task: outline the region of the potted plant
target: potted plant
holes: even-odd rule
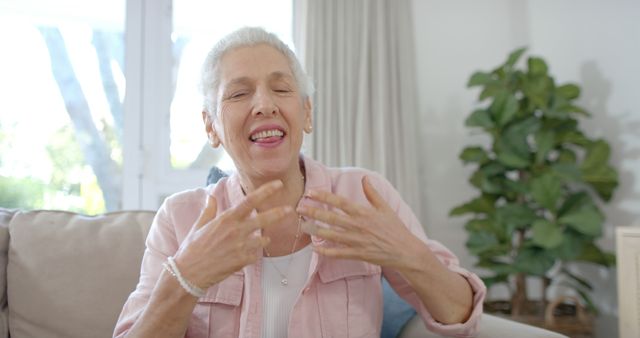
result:
[[[588,309],[595,312],[595,307],[589,296],[590,284],[582,278],[570,272],[566,265],[572,262],[588,262],[608,267],[616,263],[613,255],[600,249],[596,241],[602,234],[603,213],[599,209],[595,199],[609,201],[618,184],[617,171],[609,164],[610,146],[605,140],[590,138],[579,129],[579,119],[590,115],[575,103],[580,94],[580,88],[574,84],[558,85],[549,73],[546,62],[540,57],[529,57],[522,67],[517,63],[525,51],[525,47],[511,53],[505,63],[489,72],[476,72],[469,78],[468,87],[480,87],[479,102],[483,105],[472,112],[465,122],[468,127],[478,129],[489,137],[490,143],[465,147],[459,157],[464,163],[473,165],[475,170],[468,181],[478,190],[478,196],[451,210],[450,216],[471,215],[465,226],[468,236],[466,245],[470,252],[477,257],[477,266],[492,273],[482,279],[488,287],[500,283],[507,283],[511,292],[511,315],[523,315],[528,299],[526,285],[526,277],[537,277],[543,280],[542,301],[546,301],[547,289],[550,285],[563,284],[574,290]]]

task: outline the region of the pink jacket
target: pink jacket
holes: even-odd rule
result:
[[[382,315],[381,272],[385,276],[396,291],[416,309],[429,330],[448,336],[469,337],[475,334],[479,321],[486,289],[481,280],[474,274],[460,267],[455,255],[438,242],[427,239],[422,227],[410,209],[403,201],[395,189],[381,176],[365,170],[354,168],[328,168],[315,161],[305,157],[306,189],[327,190],[362,204],[368,203],[361,186],[361,178],[367,174],[377,190],[396,211],[410,231],[424,241],[447,267],[465,277],[473,289],[473,312],[467,322],[460,324],[444,325],[434,320],[406,281],[396,271],[360,261],[331,259],[312,253],[308,280],[292,311],[289,324],[289,337],[380,337]],[[237,174],[214,185],[179,193],[167,198],[159,210],[147,238],[139,283],[125,304],[114,331],[114,336],[123,336],[137,319],[148,300],[167,257],[175,253],[196,220],[204,206],[206,194],[211,194],[217,198],[219,212],[239,203],[243,197]],[[255,264],[244,267],[208,290],[195,307],[186,333],[186,337],[230,337],[261,338],[262,309],[261,282],[262,260]],[[324,240],[312,236],[313,244],[322,244]],[[305,199],[302,203],[314,204],[317,202]]]

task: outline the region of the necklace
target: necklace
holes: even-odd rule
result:
[[[287,274],[288,276],[290,266],[293,258],[293,254],[297,245],[300,235],[302,216],[298,216],[298,224],[294,242],[290,253],[289,258],[286,269],[286,274],[281,271],[275,263],[268,259],[268,261],[276,270],[281,277],[282,278],[280,283],[283,287],[288,285],[288,279]],[[271,256],[266,247],[264,249],[266,256],[270,258]]]
[[[286,269],[286,274],[281,271],[273,261],[269,260],[268,261],[275,269],[282,278],[280,284],[284,287],[288,285],[288,279],[287,274],[288,276],[290,266],[293,258],[293,254],[297,245],[298,241],[300,237],[301,230],[302,216],[299,214],[298,219],[297,229],[293,245],[290,253],[289,258]],[[303,183],[303,191],[306,184],[305,176],[303,174],[301,178]],[[272,258],[265,246],[264,251],[267,257]],[[245,188],[241,186],[242,193],[246,196]],[[304,168],[303,171],[304,174]]]

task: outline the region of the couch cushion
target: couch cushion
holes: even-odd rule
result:
[[[9,224],[10,240],[8,254],[7,276],[10,332],[12,338],[29,337],[110,337],[119,314],[128,294],[135,288],[144,249],[144,241],[155,212],[145,211],[117,212],[91,217],[63,211],[31,211],[17,213]]]

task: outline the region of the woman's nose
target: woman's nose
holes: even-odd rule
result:
[[[278,109],[273,97],[268,90],[257,90],[254,99],[254,105],[253,114],[271,115],[277,113]]]

